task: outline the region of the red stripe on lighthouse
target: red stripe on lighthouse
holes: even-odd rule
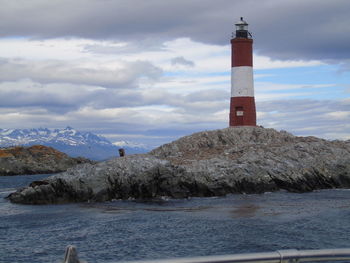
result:
[[[255,102],[254,97],[231,97],[230,110],[230,123],[229,121],[230,126],[256,126],[256,113]]]
[[[244,39],[236,38],[231,40],[232,54],[232,67],[245,66],[253,66],[252,49],[253,40],[251,39]]]

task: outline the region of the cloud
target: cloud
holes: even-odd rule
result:
[[[342,88],[338,88],[336,84],[302,84],[304,83],[297,84],[275,83],[266,81],[266,82],[255,81],[255,98],[259,101],[269,101],[273,99],[280,99],[302,98],[306,98],[325,97],[329,96],[329,92],[332,91],[333,96],[339,95],[339,96],[343,94]]]
[[[187,60],[183,57],[181,56],[179,57],[175,57],[171,59],[171,64],[174,65],[181,65],[190,67],[194,67],[195,65],[195,63],[193,61]]]
[[[89,44],[85,44],[83,48],[84,52],[102,54],[125,54],[145,52],[158,51],[165,51],[166,49],[165,45],[158,40],[150,39],[147,38],[142,40],[142,42],[136,41],[129,42],[111,41],[98,41]]]
[[[136,80],[141,77],[157,78],[162,74],[162,70],[156,67],[149,62],[145,61],[124,62],[120,61],[114,65],[113,69],[107,68],[100,65],[97,67],[87,67],[78,63],[61,61],[59,60],[49,60],[39,61],[19,59],[0,59],[0,81],[15,81],[19,79],[30,79],[42,83],[50,83],[54,82],[59,83],[64,83],[88,85],[117,88],[121,86],[131,85]]]
[[[127,3],[121,0],[108,1],[82,0],[69,1],[65,0],[55,0],[47,1],[39,0],[27,1],[23,0],[15,1],[2,0],[0,14],[2,18],[2,36],[24,36],[34,38],[40,38],[73,37],[95,39],[116,39],[131,42],[137,42],[141,43],[145,40],[151,40],[153,48],[167,40],[186,37],[199,42],[222,45],[228,45],[234,22],[242,16],[248,21],[255,40],[255,48],[261,54],[275,59],[288,60],[324,60],[331,59],[339,61],[350,59],[350,32],[348,11],[350,7],[350,2],[346,0],[323,1],[315,0],[304,1],[300,0],[291,1],[269,0],[256,1],[252,0],[242,1],[220,0],[215,1],[207,0],[196,0],[188,1],[184,0],[172,1],[152,0],[148,1],[132,0]]]
[[[350,116],[349,112],[350,104],[350,100],[317,100],[305,99],[303,100],[284,100],[262,101],[257,102],[258,116],[258,122],[265,127],[269,127],[286,130],[294,134],[304,136],[317,136],[330,139],[350,139]]]
[[[11,108],[16,107],[20,108],[31,107],[40,108],[48,112],[66,112],[78,108],[82,105],[91,101],[102,91],[101,88],[97,87],[78,85],[63,83],[65,84],[55,83],[43,84],[24,79],[19,81],[11,82],[4,82],[0,83],[0,102],[1,108]]]
[[[350,112],[348,111],[331,111],[333,112],[328,112],[324,114],[324,116],[326,119],[330,119],[332,120],[336,119],[337,120],[341,120],[348,121],[350,118]]]
[[[320,61],[323,57],[319,57],[320,60],[308,60],[307,58],[301,59],[291,57],[284,60],[279,59],[272,59],[266,56],[262,56],[255,53],[253,56],[253,60],[254,68],[257,69],[271,69],[284,68],[303,67],[307,67],[324,65],[325,63]]]
[[[210,90],[194,91],[187,94],[172,94],[161,87],[157,88],[149,87],[145,89],[140,88],[136,85],[132,87],[128,86],[124,86],[117,89],[113,89],[90,85],[62,83],[44,83],[36,82],[30,79],[23,79],[18,81],[8,81],[0,83],[0,104],[2,108],[12,108],[16,107],[23,108],[27,107],[36,108],[40,107],[48,113],[65,113],[75,111],[84,108],[94,109],[102,113],[109,113],[112,108],[114,113],[118,108],[128,108],[134,111],[147,111],[153,107],[159,107],[164,111],[168,109],[179,111],[183,111],[194,112],[199,110],[203,113],[222,109],[223,105],[220,101],[229,99],[229,93],[214,89]],[[131,115],[130,112],[123,111],[128,119]]]

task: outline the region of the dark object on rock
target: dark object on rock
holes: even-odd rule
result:
[[[120,157],[124,157],[125,155],[125,151],[122,147],[121,149],[120,147],[119,152]]]
[[[93,165],[85,164],[72,168],[66,172],[44,179],[49,184],[32,187],[27,187],[11,194],[8,198],[13,202],[31,204],[41,204],[92,201],[106,201],[114,199],[151,199],[165,196],[175,198],[185,198],[193,196],[218,196],[233,193],[259,193],[275,191],[282,189],[293,192],[302,192],[328,188],[350,188],[350,141],[329,141],[313,137],[300,137],[294,136],[284,131],[279,132],[275,130],[258,127],[232,127],[226,129],[196,133],[155,149],[148,154],[127,156],[113,159]]]
[[[75,158],[69,157],[69,156],[50,147],[39,145],[35,145],[30,147],[23,147],[19,146],[0,149],[0,176],[16,175],[35,174],[46,174],[56,173],[60,172],[65,171],[69,168],[83,163],[93,163],[89,160],[81,157]]]

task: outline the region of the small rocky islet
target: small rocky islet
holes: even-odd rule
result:
[[[11,202],[27,204],[53,204],[73,202],[99,202],[117,199],[148,199],[164,197],[177,198],[220,196],[235,193],[261,193],[282,190],[294,192],[305,192],[318,189],[337,188],[350,188],[350,141],[331,141],[313,137],[299,137],[284,131],[278,131],[261,127],[231,127],[218,130],[201,132],[188,136],[183,137],[171,143],[163,145],[146,154],[131,155],[94,164],[85,163],[71,168],[65,172],[51,176],[42,181],[19,190],[9,195]]]
[[[40,145],[34,145],[26,147],[22,146],[17,146],[2,148],[0,150],[0,176],[26,175],[37,174],[49,174],[62,172],[78,164],[85,163],[95,163],[83,157],[73,158],[64,153],[57,150],[51,147]]]

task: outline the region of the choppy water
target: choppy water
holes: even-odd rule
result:
[[[78,204],[34,206],[12,204],[3,198],[16,188],[27,184],[31,181],[41,179],[42,175],[29,176],[0,177],[0,262],[59,262],[63,260],[65,247],[70,244],[77,246],[80,258],[91,262],[115,262],[121,260],[132,260],[226,254],[269,251],[292,248],[301,249],[336,248],[350,247],[350,190],[324,190],[311,193],[297,194],[282,192],[257,195],[235,195],[217,198],[194,198],[187,200],[172,200],[144,203],[132,201],[119,201],[94,204],[82,203]]]

